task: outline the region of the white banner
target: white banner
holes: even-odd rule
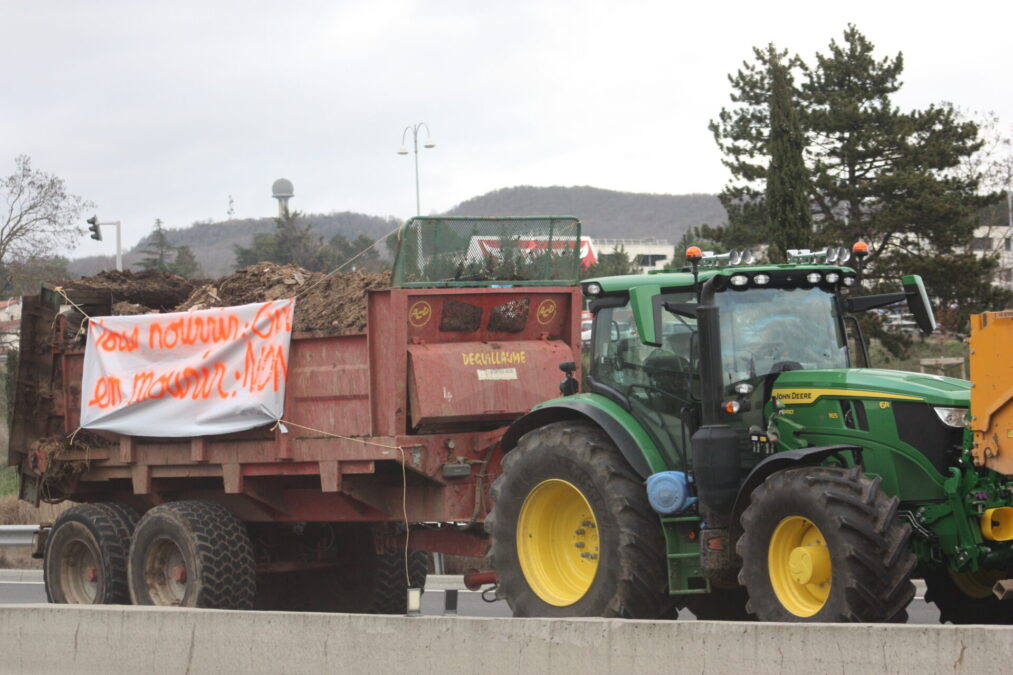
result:
[[[81,427],[135,436],[186,437],[231,433],[271,423],[282,418],[295,299],[179,313],[100,317],[89,321],[81,397]]]

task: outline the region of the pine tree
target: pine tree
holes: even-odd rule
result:
[[[771,90],[769,102],[770,127],[768,142],[769,161],[765,196],[767,237],[777,259],[785,259],[790,248],[811,248],[812,224],[809,200],[809,176],[803,158],[805,142],[795,101],[790,72],[780,59],[770,59],[769,72]]]
[[[176,247],[176,253],[174,261],[169,266],[169,272],[188,278],[196,278],[201,276],[201,267],[189,246],[182,246]]]
[[[268,261],[280,264],[293,264],[312,271],[326,271],[333,258],[332,252],[321,236],[313,233],[311,224],[299,225],[302,213],[294,211],[280,218],[275,218],[276,228],[273,233],[262,233],[255,235],[251,247],[233,246],[236,253],[236,267],[241,268],[262,261]]]
[[[175,248],[169,243],[161,219],[156,219],[153,233],[148,237],[148,247],[141,251],[148,257],[143,258],[139,264],[144,270],[165,272],[169,272],[169,255]]]
[[[805,72],[805,66],[800,58],[769,44],[765,49],[753,48],[755,62],[744,62],[742,68],[728,79],[733,89],[731,99],[737,106],[731,110],[723,109],[709,127],[725,157],[722,161],[732,174],[732,180],[718,195],[729,216],[727,228],[704,228],[701,234],[732,249],[772,242],[782,252],[788,248],[806,247],[811,229],[806,212],[808,197],[808,174],[801,156],[806,143],[797,105],[796,71]]]
[[[800,183],[805,182],[814,245],[846,245],[860,238],[871,245],[868,276],[874,282],[911,272],[921,272],[940,305],[957,305],[958,321],[968,308],[984,309],[1005,302],[989,285],[991,270],[988,260],[971,265],[966,257],[975,224],[974,214],[998,198],[979,189],[980,172],[960,170],[981,145],[976,123],[962,120],[952,106],[944,104],[904,113],[891,100],[900,89],[904,55],[878,58],[873,44],[853,25],[848,26],[840,43],[832,39],[826,53],[817,54],[813,68],[772,48],[754,50],[754,59],[731,77],[733,109],[723,110],[711,128],[734,180],[721,196],[729,209],[730,226],[721,239],[754,237],[761,232],[780,248],[789,241],[768,230],[779,222],[792,224],[791,238],[800,239],[806,221],[787,219],[785,214],[803,212]],[[796,142],[790,118],[781,118],[778,90],[795,97],[799,134]],[[773,155],[783,144],[785,161],[775,162]],[[790,76],[780,83],[780,63]],[[796,89],[791,74],[802,75]],[[804,172],[797,161],[800,146]],[[778,140],[778,129],[789,131]]]

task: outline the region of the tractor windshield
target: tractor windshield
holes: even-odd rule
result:
[[[765,288],[740,292],[731,290],[715,294],[715,302],[719,306],[723,369],[725,385],[756,378],[772,373],[796,369],[846,368],[849,364],[846,342],[834,295],[819,289],[787,289]]]

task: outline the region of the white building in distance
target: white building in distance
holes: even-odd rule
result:
[[[662,269],[671,263],[674,247],[672,242],[653,238],[645,239],[615,239],[593,238],[593,245],[598,256],[614,253],[621,249],[625,251],[631,261],[636,267],[638,272],[642,273],[652,270]]]

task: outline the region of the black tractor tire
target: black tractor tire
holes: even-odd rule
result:
[[[47,537],[44,552],[44,579],[47,598],[50,603],[73,604],[129,604],[127,560],[132,529],[137,517],[136,512],[124,505],[99,503],[74,506],[59,515]]]
[[[668,595],[666,549],[659,516],[650,508],[642,479],[634,472],[610,438],[600,428],[585,422],[565,421],[551,424],[526,433],[502,461],[502,473],[494,482],[489,493],[494,506],[484,525],[492,538],[487,563],[498,572],[499,584],[498,595],[505,598],[516,617],[563,617],[594,616],[648,619],[676,617],[675,601]],[[525,574],[518,552],[518,534],[525,502],[541,485],[565,483],[584,499],[592,512],[597,532],[597,553],[587,549],[588,555],[599,555],[593,574],[577,583],[575,597],[551,603],[536,591]],[[568,540],[553,551],[569,560],[574,553]],[[581,528],[575,536],[586,536]]]
[[[881,488],[879,477],[871,478],[862,473],[861,468],[805,467],[776,472],[753,491],[749,505],[741,516],[743,532],[737,544],[737,552],[744,562],[738,578],[749,594],[747,610],[763,621],[820,622],[898,622],[906,619],[906,608],[914,596],[915,590],[910,578],[917,559],[909,548],[910,526],[897,517],[898,499],[887,495]],[[799,588],[803,593],[814,586],[785,584],[783,579],[790,574],[787,559],[772,575],[768,561],[780,525],[800,522],[807,521],[816,528],[806,531],[819,533],[818,545],[826,548],[829,564],[829,589],[821,591],[827,595],[809,605],[797,603],[793,612],[775,592],[773,577],[782,579],[781,588]]]
[[[726,621],[757,621],[756,616],[750,613],[746,608],[748,601],[748,594],[743,587],[738,586],[734,588],[728,589],[712,587],[711,593],[685,596],[684,605],[699,620]]]
[[[256,583],[253,548],[245,525],[220,504],[202,501],[180,501],[163,504],[148,511],[136,525],[129,555],[129,579],[130,593],[134,604],[229,609],[252,609]]]
[[[403,549],[377,552],[376,531],[372,525],[352,524],[334,524],[337,556],[334,566],[321,569],[265,574],[258,578],[255,608],[264,610],[384,614],[404,614],[407,610],[407,587],[405,553]],[[407,560],[408,574],[412,587],[424,589],[430,562],[430,554],[424,551],[409,550]]]
[[[963,590],[947,569],[935,569],[923,574],[926,585],[925,601],[934,603],[940,611],[939,623],[959,624],[985,624],[998,625],[1013,624],[1013,603],[999,600],[991,591],[991,587],[998,578],[1009,578],[1011,574],[985,571],[970,576],[977,588],[968,588],[966,581]]]

